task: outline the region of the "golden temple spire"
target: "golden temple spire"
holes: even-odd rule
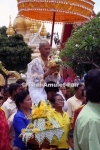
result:
[[[35,21],[34,20],[30,29],[30,32],[33,33],[37,33],[38,31],[38,29]]]
[[[15,32],[12,26],[11,21],[11,17],[10,15],[10,20],[8,28],[6,32],[7,35],[13,35]]]
[[[44,23],[43,24],[42,28],[40,32],[40,36],[46,36],[47,34],[47,33]]]

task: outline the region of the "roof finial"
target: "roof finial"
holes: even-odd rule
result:
[[[44,24],[44,22],[41,30],[40,33],[41,36],[46,36],[47,34],[47,32]]]
[[[13,35],[15,32],[12,26],[11,21],[11,14],[9,18],[10,20],[9,25],[7,30],[6,33],[8,36]]]

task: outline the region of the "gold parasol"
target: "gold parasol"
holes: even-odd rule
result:
[[[53,36],[54,24],[56,22],[76,23],[78,23],[87,22],[90,18],[92,14],[94,5],[94,2],[91,0],[17,0],[18,4],[18,10],[20,14],[21,15],[28,18],[33,19],[44,21],[53,22],[52,30],[52,34],[51,38]]]

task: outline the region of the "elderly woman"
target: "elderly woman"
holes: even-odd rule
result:
[[[18,110],[14,117],[13,124],[15,132],[14,144],[14,148],[12,149],[16,150],[14,149],[18,150],[16,149],[20,150],[18,149],[23,150],[27,150],[27,148],[24,143],[23,143],[21,138],[19,138],[20,133],[21,135],[21,131],[23,128],[27,128],[26,127],[29,123],[30,122],[29,117],[29,116],[31,113],[32,102],[28,91],[26,90],[24,90],[20,92],[16,95],[15,100],[15,102],[17,106]]]
[[[67,112],[64,112],[62,109],[64,105],[64,100],[61,95],[57,94],[56,94],[52,97],[51,102],[55,109],[54,116],[57,121],[58,121],[61,126],[63,126],[64,132],[60,140],[59,139],[59,143],[56,139],[57,138],[53,138],[52,143],[54,145],[58,146],[58,149],[64,149],[68,150],[69,148],[69,146],[67,142],[66,144],[66,140],[68,140],[68,133],[70,129],[70,122]]]

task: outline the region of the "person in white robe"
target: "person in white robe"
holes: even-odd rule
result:
[[[50,54],[50,44],[48,42],[44,41],[39,44],[39,46],[40,56],[34,59],[28,64],[27,75],[27,83],[29,90],[31,98],[33,102],[33,103],[37,105],[38,104],[40,100],[45,100],[43,101],[47,100],[47,95],[44,89],[44,86],[46,82],[51,81],[55,81],[58,85],[60,81],[60,74],[55,74],[55,72],[56,72],[58,68],[57,67],[49,68],[48,67],[48,58]]]

